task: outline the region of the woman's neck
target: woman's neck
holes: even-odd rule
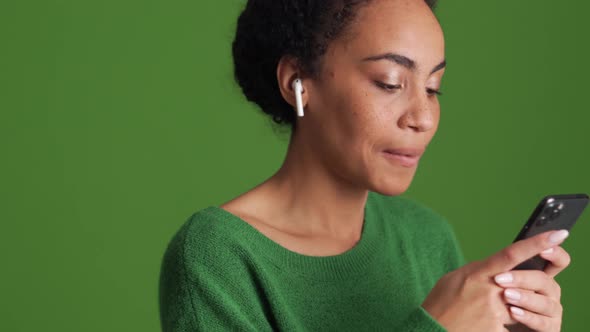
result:
[[[357,186],[328,168],[317,152],[313,151],[311,143],[293,135],[288,147],[285,159],[280,169],[260,186],[261,193],[266,197],[266,215],[273,220],[280,220],[281,226],[290,229],[296,229],[311,236],[339,238],[346,239],[360,235],[363,223],[364,209],[368,195],[368,189]]]

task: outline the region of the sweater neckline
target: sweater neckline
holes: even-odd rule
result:
[[[290,274],[297,274],[318,280],[328,280],[349,279],[364,272],[367,265],[375,255],[381,242],[378,221],[373,215],[373,206],[372,193],[370,190],[364,209],[364,219],[360,239],[353,247],[342,253],[328,256],[312,256],[299,253],[290,250],[271,239],[244,220],[236,215],[218,206],[209,206],[204,211],[228,223],[226,226],[231,227],[252,246],[258,248],[257,253],[269,260],[278,268]]]

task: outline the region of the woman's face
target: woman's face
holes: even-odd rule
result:
[[[399,195],[408,188],[417,168],[404,163],[384,151],[390,149],[425,149],[435,134],[439,121],[439,102],[435,91],[439,90],[444,68],[444,40],[441,27],[430,9],[423,0],[374,0],[359,10],[355,20],[340,38],[331,43],[323,59],[322,71],[318,80],[304,81],[308,96],[305,129],[305,135],[311,135],[312,148],[336,175],[352,184],[388,195]]]

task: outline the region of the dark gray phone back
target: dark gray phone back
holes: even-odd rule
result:
[[[564,229],[571,230],[574,225],[588,204],[589,198],[587,194],[562,194],[560,195],[550,195],[543,198],[539,203],[513,242],[528,238],[547,231]],[[513,268],[516,270],[528,270],[532,269],[543,270],[549,262],[537,255]]]

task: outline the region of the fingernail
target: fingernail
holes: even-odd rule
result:
[[[512,312],[517,315],[522,316],[524,315],[524,311],[521,309],[517,307],[513,306],[510,307],[511,312]]]
[[[554,250],[554,248],[551,248],[547,249],[541,252],[543,254],[549,254],[553,252]]]
[[[517,291],[509,289],[506,289],[504,292],[507,298],[518,301],[521,298],[521,294]]]
[[[569,233],[567,230],[559,230],[561,231],[554,232],[554,233],[550,235],[549,240],[551,243],[556,244],[562,241],[568,237]]]
[[[511,273],[503,273],[498,275],[494,278],[497,283],[509,283],[513,281],[513,277]]]

